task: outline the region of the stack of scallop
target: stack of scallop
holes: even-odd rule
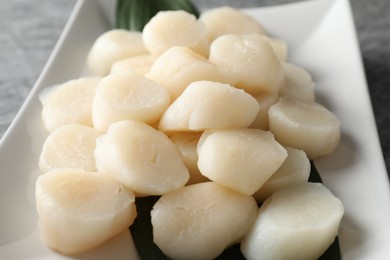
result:
[[[335,239],[344,210],[341,202],[323,184],[307,182],[310,172],[310,160],[330,154],[338,144],[340,137],[340,122],[334,114],[315,101],[315,85],[310,74],[303,68],[288,62],[287,45],[285,41],[270,37],[259,22],[239,10],[228,7],[221,7],[203,13],[199,19],[183,11],[163,11],[154,16],[141,32],[111,30],[101,35],[91,48],[87,61],[88,66],[95,76],[78,78],[47,89],[41,94],[43,124],[50,133],[43,146],[39,164],[43,173],[36,182],[36,198],[42,236],[48,246],[64,254],[75,254],[96,247],[130,226],[136,217],[135,197],[156,195],[161,196],[151,212],[154,241],[167,256],[174,259],[213,259],[232,244],[241,243],[242,254],[249,259],[313,259],[319,257]]]

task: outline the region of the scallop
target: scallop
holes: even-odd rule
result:
[[[291,97],[302,100],[311,102],[315,102],[315,84],[313,81],[312,77],[308,71],[301,67],[290,63],[283,63],[283,67],[285,75],[286,81],[286,85],[282,86],[279,92],[280,96],[286,96]]]
[[[210,51],[209,60],[216,65],[226,69],[236,78],[237,82],[235,86],[243,89],[247,92],[254,95],[261,93],[278,93],[281,87],[284,83],[284,73],[281,63],[275,54],[270,44],[259,35],[249,34],[251,35],[238,35],[228,34],[219,37],[213,41],[210,47]]]
[[[145,45],[149,52],[155,56],[158,56],[173,46],[181,46],[186,47],[196,52],[205,57],[208,57],[209,43],[205,25],[193,15],[182,10],[176,10],[172,11],[160,11],[153,17],[150,20],[144,27],[142,35]]]
[[[200,19],[205,25],[207,32],[209,40],[212,41],[218,37],[222,35],[229,34],[235,34],[239,35],[244,34],[250,34],[254,33],[261,34],[265,34],[265,30],[263,26],[256,20],[252,17],[238,9],[231,7],[226,6],[222,6],[206,11],[201,14]]]
[[[76,79],[70,80],[52,87],[47,88],[40,94],[39,98],[43,106],[41,114],[44,127],[50,132],[62,126],[69,124],[79,124],[93,127],[92,118],[92,106],[96,91],[97,85],[101,79],[100,77],[83,77]]]
[[[42,239],[47,246],[61,253],[68,255],[75,255],[94,248],[104,243],[115,236],[124,231],[132,224],[136,216],[135,197],[133,193],[129,190],[125,189],[103,173],[92,172],[79,169],[57,169],[44,174],[37,178],[35,194],[36,200],[36,206],[39,217],[39,225]]]
[[[288,185],[299,183],[307,182],[308,181],[311,169],[310,161],[304,151],[296,149],[289,147],[284,147],[287,152],[287,157],[280,167],[277,170],[263,185],[260,189],[253,194],[256,200],[260,203],[264,201],[267,198],[274,192],[279,189]]]
[[[311,160],[323,156],[328,155],[333,152],[339,142],[341,133],[340,126],[340,121],[336,115],[320,104],[315,102],[307,102],[291,98],[281,97],[279,102],[270,107],[269,112],[269,119],[270,129],[281,144],[303,150]]]
[[[95,157],[96,164],[98,171],[104,172],[110,175],[115,181],[141,195],[160,195],[179,188],[185,185],[189,178],[189,174],[181,156],[175,145],[167,136],[144,123],[133,121],[120,121],[110,125],[106,133],[98,138],[96,142]]]
[[[172,101],[182,94],[182,92],[186,89],[188,85],[195,81],[206,80],[219,82],[234,85],[235,81],[228,71],[215,65],[207,60],[207,59],[185,47],[173,47],[157,58],[150,70],[145,76],[157,82],[166,88],[170,94]]]
[[[157,83],[131,71],[124,73],[114,73],[104,77],[98,85],[95,98],[93,104],[93,123],[95,128],[102,132],[106,131],[108,127],[111,123],[126,120],[134,120],[146,123],[151,123],[158,121],[170,103],[170,99],[169,94],[166,89]]]
[[[250,228],[256,216],[258,209],[256,202],[253,197],[245,195],[223,187],[213,182],[205,182],[191,185],[190,185],[163,195],[155,204],[151,212],[151,220],[153,228],[153,240],[163,253],[172,259],[214,259],[226,248],[240,241]]]
[[[250,195],[256,192],[276,171],[282,164],[287,156],[287,152],[274,138],[272,133],[258,129],[250,129],[242,128],[240,129],[212,129],[206,130],[202,135],[197,147],[199,159],[198,160],[198,166],[201,173],[213,181],[244,194]]]
[[[268,111],[271,106],[278,102],[279,98],[279,96],[275,94],[259,94],[254,96],[256,99],[259,105],[259,111],[255,119],[249,127],[252,128],[256,128],[264,130],[269,130],[269,122]]]
[[[256,220],[250,231],[241,243],[241,250],[246,259],[267,259],[283,260],[288,259],[318,259],[326,250],[330,246],[337,236],[340,222],[344,213],[343,203],[332,194],[330,190],[320,183],[311,183],[307,182],[288,186],[277,191],[268,199],[261,206]]]
[[[41,170],[45,172],[51,170],[63,168],[83,169],[89,171],[96,171],[96,168],[94,156],[94,152],[96,145],[96,139],[100,136],[100,132],[93,128],[81,125],[71,124],[56,129],[47,137],[43,145],[42,151],[39,158],[39,166]]]
[[[93,44],[87,56],[87,66],[92,72],[99,76],[106,76],[110,71],[112,64],[116,62],[130,57],[149,53],[143,42],[142,33],[138,32],[121,29],[112,29],[100,35]]]
[[[156,58],[149,54],[143,54],[145,55],[141,55],[135,56],[117,61],[112,64],[111,68],[110,73],[118,73],[132,71],[137,73],[141,75],[143,75],[147,74],[152,66],[153,66],[155,59]]]
[[[190,178],[187,185],[202,182],[210,180],[201,174],[197,165],[198,160],[197,147],[202,132],[178,132],[171,135],[170,134],[170,138],[176,146],[180,152],[182,156],[184,162],[188,169],[190,174]]]
[[[288,57],[288,48],[287,44],[285,40],[264,35],[259,36],[264,40],[269,43],[276,57],[282,62],[286,62]]]
[[[244,91],[236,88],[230,85],[217,82],[207,81],[197,81],[190,84],[182,94],[169,106],[160,119],[159,129],[166,132],[183,131],[202,131],[211,128],[220,128],[247,127],[253,122],[259,110],[259,106],[255,98]]]

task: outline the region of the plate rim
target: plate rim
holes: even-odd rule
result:
[[[42,71],[19,110],[11,122],[9,126],[0,140],[0,151],[4,150],[11,138],[10,137],[13,131],[21,122],[25,113],[38,96],[40,91],[44,88],[43,84],[53,64],[58,57],[58,54],[61,50],[72,26],[75,26],[76,17],[78,16],[83,5],[90,0],[78,0],[75,5],[62,32],[49,57]],[[276,9],[281,7],[286,8],[303,4],[316,4],[313,2],[325,2],[334,4],[339,3],[347,4],[351,19],[354,19],[349,0],[317,0],[315,1],[303,1],[273,6],[249,8],[245,8],[244,10],[249,9]],[[389,183],[389,179],[385,165],[382,148],[381,149],[379,136],[377,130],[377,125],[373,124],[376,131],[372,132],[376,137],[376,145],[379,149],[380,153],[382,156],[379,160],[385,173],[386,173],[382,178]],[[368,86],[365,73],[364,72],[363,62],[360,48],[356,32],[356,29],[353,25],[353,33],[355,38],[354,40],[358,49],[358,53],[360,61],[359,65],[363,73],[360,75],[364,78],[366,89],[368,95],[367,98],[369,99],[369,95]],[[370,106],[370,113],[373,119],[375,119],[371,100],[369,100]],[[95,0],[96,3],[101,4],[102,0]],[[390,189],[388,185],[388,189],[387,193],[390,194]]]

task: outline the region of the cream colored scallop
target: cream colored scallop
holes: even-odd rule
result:
[[[264,35],[260,35],[260,37],[264,40],[269,43],[272,48],[275,55],[279,60],[279,61],[284,62],[287,60],[288,56],[288,47],[286,41],[283,40],[278,38],[274,38],[269,36]]]
[[[101,78],[99,77],[84,77],[72,80],[71,80],[55,86],[46,89],[40,94],[39,98],[43,106],[41,115],[44,126],[50,132],[62,126],[69,124],[80,124],[88,126],[92,126],[92,106],[96,91],[97,85]]]
[[[39,225],[42,239],[47,246],[63,254],[70,255],[75,255],[99,246],[128,228],[133,222],[137,214],[135,204],[135,198],[133,193],[129,190],[125,189],[110,178],[104,174],[76,169],[60,169],[51,171],[38,177],[35,190],[36,206],[39,218]]]
[[[284,147],[288,154],[286,159],[278,169],[264,184],[260,189],[253,194],[256,200],[260,203],[264,201],[268,197],[275,191],[285,186],[298,183],[307,182],[309,178],[311,167],[310,162],[304,151],[288,147]]]
[[[142,36],[146,47],[152,55],[158,56],[173,46],[182,46],[187,47],[205,57],[208,56],[209,43],[205,26],[204,26],[203,22],[199,21],[195,16],[182,10],[175,10],[173,11],[160,11],[153,17],[150,20],[144,27]]]
[[[244,194],[250,195],[256,192],[276,171],[280,167],[287,156],[286,150],[276,141],[271,133],[258,129],[235,128],[237,129],[223,129],[217,130],[213,129],[207,130],[203,133],[197,147],[198,155],[198,166],[201,173],[213,181]]]
[[[141,75],[144,75],[148,73],[153,64],[155,60],[155,57],[149,54],[144,54],[146,55],[141,55],[135,56],[125,59],[114,62],[111,67],[110,73],[120,73],[124,72],[126,73],[129,71],[133,71]]]
[[[309,159],[313,159],[330,154],[337,146],[339,142],[341,133],[340,126],[340,122],[337,116],[321,105],[315,102],[306,102],[290,98],[282,97],[277,104],[270,107],[269,112],[269,117],[270,129],[281,144],[295,148],[304,150]]]
[[[291,63],[283,63],[283,67],[285,75],[286,80],[286,84],[281,88],[279,92],[280,96],[287,96],[306,101],[313,102],[315,101],[315,84],[313,81],[311,76],[308,71],[303,68],[298,66]]]
[[[340,222],[344,213],[344,209],[341,201],[332,194],[330,190],[320,183],[306,183],[291,185],[274,192],[272,196],[263,203],[261,207],[256,220],[250,231],[241,244],[241,250],[246,259],[250,260],[255,259],[259,259],[259,255],[264,259],[318,259],[332,243],[337,235]]]
[[[95,128],[102,132],[106,131],[109,125],[114,122],[125,120],[134,120],[146,123],[152,123],[158,120],[170,103],[170,98],[168,92],[161,85],[134,72],[129,71],[124,73],[111,74],[103,78],[98,85],[93,105],[93,123]]]
[[[250,128],[256,128],[264,130],[269,130],[269,124],[268,111],[270,107],[274,104],[278,102],[279,98],[279,96],[273,93],[271,94],[259,94],[254,96],[256,99],[259,105],[259,111],[254,121],[250,126]]]
[[[175,191],[163,195],[155,204],[151,212],[151,220],[153,228],[153,240],[162,251],[171,259],[214,259],[221,254],[224,249],[240,241],[250,228],[256,216],[258,209],[256,202],[253,197],[245,195],[223,187],[214,182],[205,182],[187,186]]]
[[[98,171],[105,172],[111,176],[114,180],[137,193],[145,195],[160,195],[179,188],[185,185],[190,177],[187,169],[179,152],[174,144],[166,135],[143,123],[134,121],[119,121],[121,122],[112,123],[105,134],[99,137],[96,144],[95,155],[96,164]]]
[[[249,34],[253,33],[264,34],[265,30],[263,26],[256,20],[252,17],[238,9],[226,6],[222,6],[206,11],[201,14],[200,19],[205,25],[207,30],[208,36],[210,41],[212,41],[218,37],[225,34],[235,34],[239,35],[244,34]]]
[[[100,133],[93,128],[85,126],[73,124],[71,124],[56,129],[48,136],[43,145],[42,151],[39,158],[39,167],[44,172],[55,169],[64,168],[83,169],[89,171],[96,171],[96,167],[94,157],[94,152],[96,145],[96,140]]]
[[[232,76],[225,70],[208,61],[207,59],[185,47],[172,47],[159,57],[156,60],[150,71],[146,76],[147,77],[163,85],[169,92],[172,100],[176,99],[186,88],[191,82],[202,80],[206,80],[232,84],[233,86],[235,82]]]
[[[210,128],[220,128],[247,127],[253,122],[259,110],[259,106],[256,100],[250,95],[242,90],[233,87],[229,85],[216,82],[206,81],[197,81],[190,84],[182,94],[168,108],[161,117],[159,128],[163,131],[201,131]]]
[[[190,178],[187,185],[192,184],[208,181],[209,179],[201,174],[198,168],[197,164],[198,160],[197,147],[202,132],[178,132],[171,135],[170,138],[176,146],[180,152],[182,156],[184,162],[188,169],[190,174]]]
[[[135,56],[145,54],[149,54],[143,42],[142,37],[142,33],[138,32],[121,29],[114,29],[106,32],[102,34],[96,39],[91,48],[88,54],[87,59],[87,65],[90,70],[97,75],[104,76],[108,74],[113,63],[120,60]]]
[[[251,94],[268,93],[278,93],[280,88],[284,83],[284,74],[282,66],[275,54],[270,44],[259,35],[252,34],[248,35],[239,35],[228,34],[219,37],[213,41],[210,47],[210,53],[209,60],[219,66],[228,70],[235,78],[237,82],[235,86],[243,89]]]

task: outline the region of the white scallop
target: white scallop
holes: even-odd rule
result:
[[[94,152],[96,145],[96,139],[102,134],[96,130],[97,129],[81,125],[71,124],[56,129],[47,137],[43,145],[42,151],[39,158],[39,166],[42,171],[47,171],[62,168],[66,168],[83,169],[89,171],[96,171],[96,168],[94,156]]]
[[[258,209],[256,202],[253,197],[245,195],[223,187],[213,182],[205,182],[191,185],[190,185],[164,195],[155,203],[151,212],[151,220],[153,227],[153,240],[164,253],[164,254],[173,259],[214,259],[226,248],[240,241],[250,228],[256,216]]]
[[[271,133],[263,130],[257,129],[235,128],[237,129],[219,129],[221,130],[212,129],[206,130],[202,135],[197,147],[199,159],[198,160],[198,166],[201,173],[213,181],[239,192],[250,195],[259,189],[283,163],[287,156],[286,150],[276,141]]]
[[[120,73],[124,72],[133,71],[141,75],[144,75],[148,73],[153,64],[155,60],[155,57],[149,54],[145,54],[143,55],[139,55],[124,59],[114,62],[111,67],[110,73]]]
[[[155,62],[146,76],[151,79],[159,83],[167,89],[170,94],[172,101],[182,94],[182,92],[186,89],[188,85],[195,81],[206,80],[219,82],[223,83],[234,84],[235,82],[232,76],[228,72],[227,70],[223,69],[208,61],[207,59],[185,47],[172,47],[157,58]]]
[[[122,187],[103,173],[91,172],[78,169],[60,169],[51,171],[37,178],[35,194],[37,211],[39,216],[39,225],[42,239],[47,246],[63,254],[70,255],[78,254],[96,247],[102,244],[126,229],[132,224],[136,216],[135,198],[132,192]]]
[[[104,76],[108,74],[113,63],[126,58],[143,54],[149,54],[143,42],[142,37],[142,33],[138,32],[121,29],[112,29],[102,34],[96,39],[91,48],[88,54],[87,59],[87,65],[90,70],[97,75]]]
[[[187,47],[205,57],[209,56],[208,55],[209,41],[208,41],[206,29],[203,22],[199,21],[195,16],[182,10],[176,10],[172,11],[160,11],[153,17],[150,20],[144,27],[142,36],[146,47],[152,55],[158,56],[173,46],[182,46]]]
[[[102,79],[98,85],[93,105],[93,123],[95,128],[103,132],[106,131],[109,125],[114,122],[125,120],[134,120],[146,123],[152,123],[158,120],[170,103],[170,98],[166,89],[157,83],[142,76],[132,71],[121,73],[116,73],[110,74]]]
[[[313,159],[330,154],[337,146],[339,142],[341,133],[340,126],[340,122],[336,115],[331,112],[323,106],[315,102],[307,102],[300,100],[290,98],[282,97],[279,102],[270,107],[269,112],[269,117],[270,129],[281,144],[295,148],[304,150],[309,159]]]
[[[69,124],[79,124],[88,126],[92,126],[92,106],[96,91],[97,85],[101,78],[99,77],[84,77],[72,80],[54,86],[46,89],[40,94],[39,98],[42,104],[42,120],[46,129],[50,132],[59,127]]]
[[[95,155],[96,164],[98,171],[105,172],[111,176],[117,182],[139,194],[148,195],[160,195],[179,188],[185,185],[189,178],[189,174],[181,156],[175,145],[166,135],[143,123],[134,121],[119,121],[121,122],[112,123],[105,134],[99,137],[96,144]]]
[[[286,81],[286,85],[282,86],[279,92],[280,96],[287,96],[306,101],[315,102],[315,88],[314,90],[315,85],[309,72],[303,68],[299,66],[295,65],[291,63],[283,63],[283,67],[285,75]]]
[[[202,13],[199,19],[205,24],[207,31],[210,42],[211,41],[220,36],[226,34],[237,34],[237,35],[254,33],[263,34],[265,33],[265,29],[257,20],[238,9],[226,6],[222,6],[208,10]]]
[[[259,111],[255,119],[251,125],[250,124],[250,128],[256,128],[264,130],[269,130],[269,122],[268,111],[270,107],[274,104],[278,102],[279,98],[279,96],[273,93],[271,94],[259,94],[254,96],[256,99],[259,105]]]
[[[197,147],[202,132],[178,132],[171,135],[170,134],[170,138],[176,146],[180,152],[182,156],[184,162],[188,169],[190,174],[190,178],[187,185],[202,182],[210,180],[201,174],[197,164],[198,160]]]
[[[236,77],[237,82],[235,86],[239,87],[252,94],[267,93],[278,93],[280,88],[284,83],[284,74],[282,66],[279,60],[275,54],[270,44],[260,35],[253,34],[245,35],[238,35],[228,34],[219,37],[213,41],[210,47],[210,51],[209,60],[219,66],[228,70],[232,75]]]
[[[339,224],[344,213],[344,209],[341,201],[332,194],[330,190],[320,183],[311,183],[307,182],[288,186],[277,191],[268,199],[263,203],[258,214],[257,219],[250,231],[241,244],[241,250],[247,260],[258,259],[272,259],[277,260],[294,259],[318,259],[333,242],[338,233]]]
[[[209,81],[197,81],[190,84],[182,94],[170,105],[161,118],[159,128],[163,131],[201,131],[210,128],[220,128],[247,127],[253,122],[259,110],[259,106],[256,100],[250,95],[244,91],[233,87],[227,84]]]
[[[309,178],[311,167],[310,162],[304,151],[296,149],[289,147],[284,147],[288,154],[286,159],[278,169],[262,186],[258,191],[256,191],[253,195],[258,202],[262,202],[274,192],[279,189],[285,186],[298,183],[307,182]]]

